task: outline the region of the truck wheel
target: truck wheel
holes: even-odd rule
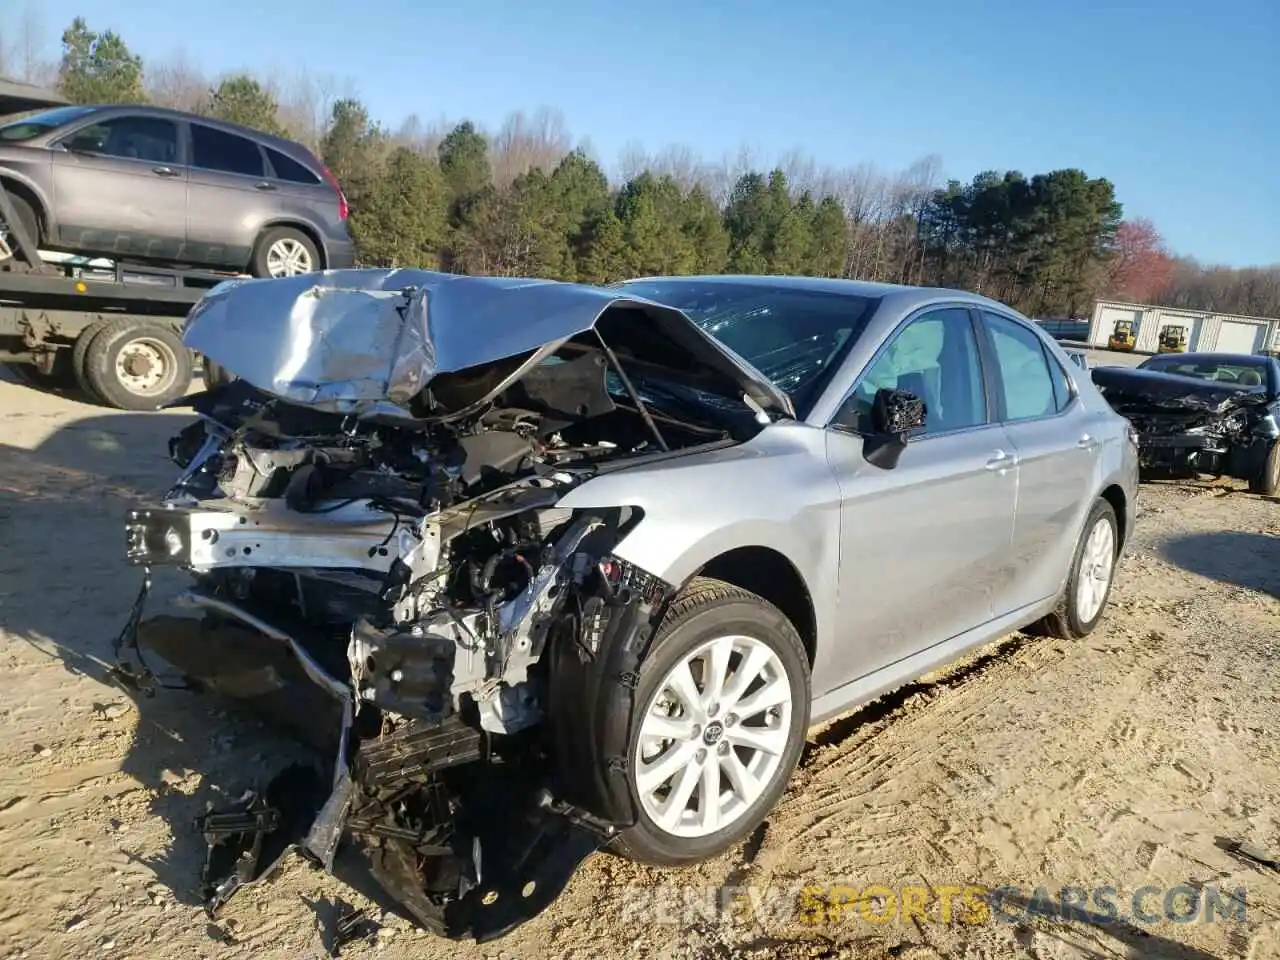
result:
[[[1280,439],[1272,442],[1270,450],[1262,466],[1257,475],[1249,480],[1249,489],[1251,493],[1269,496],[1280,496]]]
[[[691,582],[671,605],[640,668],[628,755],[628,780],[639,814],[636,824],[617,836],[611,848],[619,854],[648,863],[678,865],[711,857],[743,839],[762,822],[784,791],[798,761],[810,716],[811,679],[807,654],[793,625],[777,608],[760,597],[722,581],[702,577]]]
[[[301,231],[288,227],[275,227],[267,230],[260,238],[255,248],[251,266],[253,276],[261,278],[278,278],[308,273],[320,269],[321,261],[315,243]]]
[[[105,320],[98,320],[87,327],[75,340],[71,353],[72,372],[79,387],[89,400],[100,403],[104,402],[103,398],[97,395],[88,377],[86,365],[88,350],[92,342],[103,329],[109,321]]]
[[[17,194],[10,192],[8,196],[18,220],[28,237],[38,246],[40,240],[39,233],[39,221],[35,212],[27,201]],[[11,251],[14,251],[16,241],[7,224],[0,220],[0,234]],[[0,263],[7,263],[14,259],[15,253],[6,254],[0,250]]]
[[[163,323],[121,318],[108,321],[87,346],[84,364],[86,377],[94,392],[108,405],[125,410],[154,410],[186,393],[193,375],[193,357],[175,331]]]

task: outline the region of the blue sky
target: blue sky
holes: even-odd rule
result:
[[[1019,169],[1028,174],[1072,165],[1114,181],[1127,216],[1152,218],[1174,251],[1237,266],[1280,262],[1280,4],[1275,0],[878,0],[789,0],[649,0],[631,5],[617,0],[460,0],[454,4],[407,0],[234,0],[176,5],[169,0],[33,0],[55,56],[57,34],[78,13],[95,29],[115,29],[143,58],[168,59],[181,52],[210,73],[246,67],[287,75],[303,67],[349,80],[376,117],[394,126],[405,116],[468,118],[495,128],[510,110],[553,106],[562,111],[575,137],[588,138],[599,159],[611,166],[627,143],[637,141],[652,151],[679,142],[714,160],[748,145],[765,161],[797,147],[824,164],[902,169],[926,154],[940,155],[945,176],[967,179],[982,169]]]

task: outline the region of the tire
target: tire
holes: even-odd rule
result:
[[[742,840],[762,822],[784,792],[799,759],[810,717],[811,682],[809,660],[797,631],[781,611],[757,595],[718,580],[697,577],[676,597],[655,634],[653,645],[639,669],[627,757],[628,785],[638,813],[637,823],[619,835],[610,846],[613,851],[628,858],[657,865],[680,865],[712,857]],[[668,695],[670,677],[681,667],[693,694],[703,694],[693,685],[689,659],[712,644],[736,657],[735,668],[745,662],[744,654],[730,649],[735,642],[744,644],[785,687],[791,703],[772,739],[777,751],[740,753],[740,731],[760,727],[743,721],[760,719],[764,711],[737,717],[729,703],[702,704],[697,717],[680,724],[691,734],[687,741],[667,741],[659,756],[677,753],[690,759],[671,767],[674,775],[644,783],[641,745],[654,743],[642,733],[645,722],[662,723],[652,712]],[[767,777],[762,790],[731,798],[737,805],[719,813],[728,819],[722,827],[692,824],[659,825],[655,798],[670,800],[671,793],[681,785],[690,791],[680,816],[702,816],[688,809],[694,796],[703,794],[701,780],[689,784],[688,777],[697,777],[701,759],[726,758],[731,755],[740,763],[765,764],[756,770]],[[725,774],[722,759],[714,765],[720,784],[720,795],[737,792]],[[665,798],[654,797],[665,784],[671,785]],[[748,678],[749,698],[756,695],[753,678]],[[727,692],[730,697],[735,676],[731,673]]]
[[[1280,495],[1280,439],[1272,442],[1271,447],[1257,475],[1249,480],[1249,489],[1251,493],[1274,497]]]
[[[321,260],[317,247],[313,240],[300,230],[290,227],[273,227],[264,232],[256,244],[251,263],[251,272],[255,277],[264,278],[276,276],[289,276],[321,269]],[[297,258],[306,257],[307,269],[297,269],[292,272],[272,272],[273,251],[282,253],[291,250]]]
[[[99,320],[88,326],[76,339],[71,352],[72,372],[80,389],[91,401],[99,403],[105,402],[103,398],[97,395],[88,377],[86,362],[89,348],[93,341],[108,323],[108,320]]]
[[[31,205],[23,198],[14,192],[9,192],[8,196],[16,214],[16,218],[24,228],[27,235],[38,247],[40,242],[39,227],[39,219]],[[6,263],[13,258],[0,256],[0,263]],[[8,238],[6,230],[6,240]]]
[[[1119,525],[1114,508],[1105,499],[1099,498],[1090,510],[1074,554],[1070,571],[1064,591],[1054,612],[1032,626],[1028,631],[1067,640],[1084,638],[1094,630],[1105,613],[1114,578],[1120,543]],[[1095,599],[1097,609],[1091,609],[1093,604],[1085,605],[1081,591],[1082,578],[1088,577],[1088,567],[1094,567],[1098,557],[1088,557],[1091,539],[1103,524],[1109,533],[1110,554],[1106,569],[1105,584],[1095,578],[1095,583],[1102,583],[1100,599]],[[1097,533],[1104,540],[1108,533]]]
[[[171,326],[160,323],[121,318],[108,321],[86,347],[84,362],[85,375],[95,394],[108,405],[119,409],[139,411],[156,409],[186,393],[193,375],[193,357]],[[126,368],[131,348],[137,351],[134,355],[143,367],[131,378]],[[161,365],[159,373],[153,373],[156,363]]]

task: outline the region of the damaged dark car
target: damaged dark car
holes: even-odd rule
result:
[[[1270,356],[1204,352],[1150,357],[1137,367],[1107,366],[1092,369],[1092,380],[1115,410],[1132,423],[1139,437],[1141,467],[1146,476],[1175,478],[1201,475],[1224,476],[1247,481],[1251,492],[1272,496],[1280,493],[1280,360]]]
[[[166,686],[210,691],[245,702],[316,748],[317,765],[288,767],[233,806],[200,819],[209,850],[203,890],[211,917],[241,888],[265,878],[293,850],[325,870],[349,852],[412,921],[445,937],[491,940],[541,912],[597,849],[666,866],[697,862],[744,840],[781,798],[811,727],[1028,623],[1062,636],[1084,636],[1100,622],[1133,520],[1138,466],[1128,427],[1052,340],[1008,307],[965,292],[800,278],[665,278],[606,287],[406,270],[343,270],[283,279],[228,281],[191,310],[183,342],[230,375],[214,389],[179,402],[199,414],[169,445],[180,474],[166,495],[126,518],[126,557],[144,571],[143,586],[115,645],[117,680],[140,696]],[[190,574],[175,610],[145,610],[155,568]],[[1042,484],[1042,497],[1017,497],[1018,482]]]

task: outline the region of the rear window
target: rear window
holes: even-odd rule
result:
[[[305,184],[318,184],[322,182],[320,177],[301,163],[281,152],[269,147],[264,147],[269,161],[277,179],[289,182]]]
[[[68,106],[48,110],[0,125],[0,141],[19,142],[30,140],[70,123],[93,112],[94,108],[82,106]]]
[[[261,150],[255,141],[201,124],[192,123],[193,165],[203,169],[256,177],[265,177],[265,166]]]

